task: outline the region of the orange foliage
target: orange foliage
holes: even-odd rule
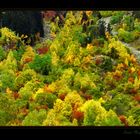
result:
[[[23,113],[21,114],[25,116],[28,115],[29,111],[28,109],[24,108],[23,108],[21,112]]]
[[[14,99],[20,98],[19,97],[19,93],[15,92],[13,94]]]
[[[117,80],[120,80],[122,77],[122,75],[121,71],[115,71],[113,75],[113,78]]]
[[[76,110],[75,109],[72,113],[72,119],[74,119],[74,118],[80,121],[83,120],[84,116],[84,113]]]
[[[133,77],[129,77],[128,80],[129,82],[134,83],[134,78]]]
[[[41,106],[37,106],[36,109],[36,110],[40,111],[38,110],[43,109],[47,110],[48,108],[48,106],[46,105],[39,105]]]
[[[138,73],[138,77],[140,80],[140,70],[138,70],[137,75]]]
[[[140,95],[135,95],[134,99],[137,101],[140,101]]]
[[[53,93],[52,92],[51,88],[50,90],[47,83],[44,87],[44,91],[49,93]]]
[[[132,63],[136,63],[136,59],[134,55],[132,55],[130,56],[130,60]]]
[[[24,63],[28,63],[32,61],[32,59],[33,58],[29,57],[25,59],[24,62]]]
[[[125,123],[125,126],[128,126],[128,123],[125,116],[124,115],[120,115],[119,118],[124,125]]]

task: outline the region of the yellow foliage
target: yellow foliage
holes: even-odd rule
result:
[[[112,39],[111,38],[111,36],[109,32],[105,32],[105,35],[108,40]]]
[[[124,69],[124,67],[123,63],[119,63],[116,68],[116,69],[121,70],[123,67]]]
[[[128,59],[130,59],[130,54],[128,54],[127,49],[126,49],[124,44],[117,40],[117,42],[113,37],[110,41],[109,48],[113,48],[117,50],[120,57],[123,61],[126,59],[130,60]]]
[[[134,55],[133,54],[131,55],[129,60],[131,61],[129,62],[135,63],[136,61],[136,59]]]
[[[55,82],[52,82],[49,86],[48,84],[48,88],[53,92],[57,91],[57,84],[56,86]]]
[[[86,11],[86,13],[89,17],[92,13],[92,11]]]
[[[128,59],[126,58],[124,62],[125,65],[128,66]]]
[[[134,85],[135,89],[139,89],[140,85],[140,79],[139,79],[136,77],[134,81]]]
[[[22,66],[25,62],[26,64],[26,60],[31,60],[29,59],[33,60],[35,56],[35,53],[32,47],[28,45],[29,46],[25,46],[27,47],[24,54],[22,55],[21,62]]]
[[[101,103],[105,103],[105,100],[101,97],[98,101]]]
[[[44,93],[44,89],[43,88],[39,88],[37,92],[36,93],[36,94],[40,93]]]
[[[53,51],[52,54],[52,65],[57,66],[58,64],[59,59],[60,59],[58,55],[57,55],[55,51]]]
[[[15,33],[6,27],[2,28],[1,27],[0,31],[2,35],[2,37],[6,38],[7,42],[11,41],[15,42],[21,39],[19,38],[21,37],[16,36]]]
[[[6,88],[6,93],[8,94],[12,94],[12,90],[9,89],[11,88]]]
[[[89,44],[88,44],[86,48],[86,49],[90,51],[91,50],[93,49],[93,45]]]
[[[134,67],[131,67],[130,71],[131,69],[131,73],[134,73],[136,71]]]
[[[64,101],[67,103],[71,104],[73,106],[74,105],[78,106],[77,107],[82,105],[83,104],[83,100],[79,94],[75,91],[68,93],[67,96],[66,96]]]

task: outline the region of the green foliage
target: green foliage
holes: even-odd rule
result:
[[[140,107],[136,107],[132,108],[129,112],[129,114],[131,117],[129,117],[129,121],[130,125],[139,126],[140,124],[140,114],[139,116],[140,112]],[[131,122],[130,123],[130,118],[131,118]],[[133,121],[133,125],[132,123]]]
[[[134,27],[136,31],[140,32],[140,22],[137,20],[135,20],[134,23]]]
[[[35,71],[31,69],[26,69],[26,70],[19,73],[15,80],[15,84],[18,89],[22,87],[29,81],[37,79],[37,75]]]
[[[127,43],[129,43],[135,40],[135,37],[133,33],[131,32],[125,31],[125,30],[121,28],[121,29],[118,30],[118,35],[119,39]]]
[[[4,70],[1,74],[0,72],[0,90],[5,92],[6,88],[11,88],[9,89],[15,90],[16,86],[15,88],[15,83],[14,82],[16,78],[16,77],[15,73],[11,70],[7,71],[9,70],[5,71]]]
[[[17,61],[20,61],[22,57],[23,53],[24,55],[25,50],[25,46],[20,46],[17,50],[13,50],[13,54]]]
[[[100,116],[97,120],[96,118],[95,125],[100,126],[123,126],[123,125],[116,114],[116,113],[111,110],[109,110],[106,115],[106,118],[102,120],[101,118],[100,120]]]
[[[29,113],[25,118],[22,123],[23,126],[42,126],[43,121],[44,121],[47,116],[47,114],[46,110],[42,109],[39,111],[35,110]]]
[[[16,119],[17,114],[18,110],[16,109],[18,109],[14,101],[15,100],[13,100],[10,98],[4,93],[0,93],[0,126],[4,126],[7,125],[8,122],[12,120]]]
[[[104,57],[104,59],[100,67],[105,71],[111,71],[113,68],[113,60],[109,57]]]
[[[93,78],[95,78],[97,77],[93,74],[83,73],[85,72],[81,73],[79,72],[75,75],[74,80],[74,86],[76,89],[80,89],[87,90],[92,88],[95,87],[95,83],[93,82]],[[94,79],[95,81],[97,80],[95,79]]]
[[[48,75],[50,70],[51,70],[51,55],[49,54],[44,55],[40,55],[36,54],[34,60],[30,63],[29,64],[30,68],[35,70],[36,72],[46,75]]]
[[[106,17],[112,16],[114,13],[114,11],[99,11],[101,15],[101,16]]]
[[[35,93],[37,94],[35,98],[35,102],[41,105],[46,105],[50,108],[53,108],[54,102],[55,102],[57,98],[56,95],[48,93]]]
[[[122,20],[123,24],[125,24],[126,25],[126,29],[124,30],[130,31],[134,30],[134,17],[127,15],[123,17],[123,22]]]
[[[7,60],[6,58],[2,63],[3,63],[3,67],[2,68],[3,70],[8,69],[6,70],[10,69],[14,71],[15,73],[17,70],[17,60],[16,60],[12,51],[10,51],[7,56]]]
[[[106,111],[104,107],[102,107],[100,102],[99,101],[89,100],[91,101],[86,101],[81,108],[81,111],[85,112],[84,113],[84,118],[83,125],[90,126],[116,126],[116,125],[119,126],[119,125],[121,126],[122,125],[120,121],[119,122],[119,118],[117,118],[117,115],[112,110],[108,111]]]
[[[19,93],[24,100],[28,100],[33,96],[34,92],[36,92],[38,89],[39,88],[43,87],[42,86],[42,84],[41,83],[37,83],[32,81],[28,81],[24,86],[25,87],[20,88]]]
[[[125,11],[67,11],[67,15],[64,19],[64,26],[59,27],[60,19],[57,17],[55,21],[51,25],[50,29],[52,40],[44,39],[33,47],[28,45],[26,46],[21,41],[25,36],[19,37],[10,30],[6,28],[0,30],[1,35],[0,38],[0,103],[0,125],[3,126],[9,125],[10,126],[68,126],[121,126],[125,125],[132,126],[140,126],[140,119],[139,115],[140,111],[139,105],[140,101],[139,91],[140,83],[140,69],[139,62],[133,53],[124,44],[124,42],[128,43],[133,41],[139,37],[139,28],[140,22],[129,14],[129,12]],[[113,30],[110,34],[105,28],[105,24],[102,20],[100,21],[101,16],[106,17],[112,15],[110,27],[118,33],[114,37]],[[48,48],[47,53],[39,53],[39,51],[45,51],[41,48]],[[83,18],[83,13],[86,13],[86,19]]]
[[[6,54],[6,53],[2,47],[1,45],[0,48],[0,60],[1,62],[4,58],[5,60]]]
[[[69,119],[70,119],[70,116],[72,112],[72,108],[70,104],[66,103],[59,99],[57,99],[54,105],[53,109],[52,109],[49,111],[46,119],[43,123],[43,125],[48,126],[67,126],[72,125],[72,124]]]
[[[116,13],[111,17],[111,19],[110,23],[113,24],[120,23],[123,17],[124,13],[123,11],[120,11]]]
[[[126,115],[127,115],[128,111],[134,106],[134,102],[133,102],[131,97],[130,96],[126,94],[116,93],[116,96],[114,97],[110,100],[108,99],[109,100],[104,103],[104,106],[107,110],[111,109],[117,113],[119,115],[123,115],[121,114]]]

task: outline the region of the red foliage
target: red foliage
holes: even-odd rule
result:
[[[140,101],[140,95],[135,95],[134,99],[137,101]]]
[[[125,116],[124,115],[120,115],[119,118],[124,125],[125,123],[125,126],[128,126],[128,123]]]
[[[54,18],[56,16],[56,12],[54,11],[46,11],[42,12],[43,18],[45,18],[45,20],[48,20]]]
[[[43,48],[38,48],[37,50],[38,54],[46,54],[48,51],[48,47],[41,47]]]
[[[66,95],[67,94],[63,93],[58,96],[61,100],[64,100]]]
[[[116,80],[121,80],[122,76],[118,75],[113,75],[113,78]]]
[[[83,120],[84,116],[84,113],[76,110],[74,110],[72,114],[72,118],[74,119],[74,118],[80,121]]]
[[[137,94],[137,90],[134,88],[133,87],[130,91],[131,94]]]
[[[87,100],[93,99],[92,98],[92,96],[88,94],[86,94],[81,91],[79,94]]]
[[[92,96],[88,94],[83,97],[87,100],[91,100],[92,98]]]
[[[96,58],[95,63],[96,65],[100,65],[102,63],[102,59],[100,58]]]
[[[19,93],[15,92],[13,94],[14,99],[20,98],[19,97]]]

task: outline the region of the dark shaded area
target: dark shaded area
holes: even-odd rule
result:
[[[7,27],[14,31],[21,36],[22,34],[26,35],[31,38],[31,44],[33,44],[35,40],[35,34],[39,33],[40,35],[40,37],[44,37],[43,23],[43,19],[41,13],[42,12],[36,11],[5,11],[7,12],[2,12],[4,13],[0,16],[2,17],[1,20],[1,27]],[[28,38],[25,40],[26,41]]]

